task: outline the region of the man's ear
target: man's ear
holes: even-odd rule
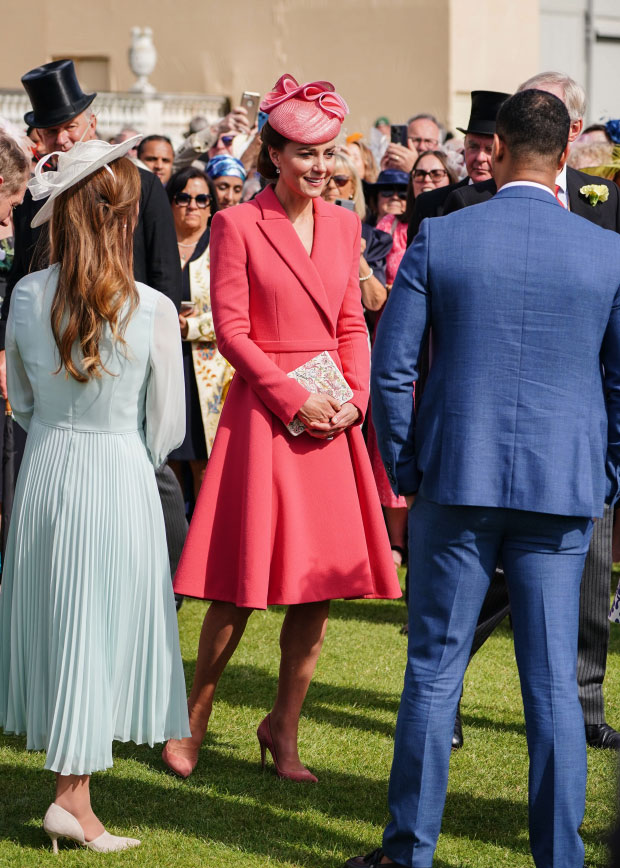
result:
[[[492,156],[493,162],[500,162],[504,159],[506,151],[505,144],[501,138],[495,133],[493,137],[493,147]]]
[[[569,140],[568,138],[569,145],[573,143],[579,136],[582,132],[584,123],[583,118],[581,118],[575,121],[571,121],[569,133]]]
[[[571,142],[569,138],[569,141],[561,154],[559,158],[558,165],[558,174],[562,170],[567,161],[570,151]]]

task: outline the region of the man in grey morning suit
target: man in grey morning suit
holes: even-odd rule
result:
[[[576,680],[580,581],[593,523],[618,496],[620,468],[620,239],[563,209],[554,194],[556,172],[566,159],[570,118],[561,100],[540,90],[526,90],[508,99],[499,111],[494,147],[494,173],[500,192],[486,203],[425,223],[404,258],[376,336],[372,375],[373,416],[383,460],[395,491],[412,501],[409,526],[411,549],[417,553],[411,567],[408,658],[396,732],[389,796],[392,819],[385,831],[382,850],[348,862],[349,866],[395,863],[410,868],[430,868],[440,829],[448,778],[452,728],[477,618],[496,563],[501,557],[510,593],[517,661],[523,694],[530,765],[529,788],[529,842],[537,868],[583,868],[584,848],[579,832],[585,806],[586,742]],[[418,410],[414,413],[411,383],[416,380],[419,352],[429,328],[433,331],[433,362]],[[588,412],[575,412],[575,394],[585,402]]]

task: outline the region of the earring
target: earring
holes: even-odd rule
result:
[[[281,174],[280,173],[280,170],[277,166],[275,170],[277,175]]]

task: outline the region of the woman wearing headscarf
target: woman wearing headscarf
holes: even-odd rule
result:
[[[169,742],[162,757],[172,770],[186,778],[194,769],[210,716],[217,683],[240,640],[251,612],[272,605],[288,605],[280,636],[281,662],[276,700],[257,730],[262,762],[270,751],[278,776],[297,781],[317,781],[298,759],[298,727],[301,710],[325,635],[331,598],[395,598],[401,596],[372,474],[360,428],[368,401],[369,352],[359,290],[360,220],[354,213],[323,201],[321,195],[334,164],[335,141],[348,108],[328,81],[301,85],[285,74],[260,105],[269,117],[263,128],[258,170],[271,184],[252,201],[216,214],[212,226],[211,295],[218,348],[237,371],[230,388],[176,578],[177,593],[212,600],[203,624],[194,681],[189,699],[191,738]],[[321,392],[319,378],[327,380],[332,388]]]
[[[243,192],[243,186],[247,176],[247,172],[242,162],[228,154],[220,154],[210,159],[206,167],[206,173],[209,179],[213,197],[212,214],[240,203]]]

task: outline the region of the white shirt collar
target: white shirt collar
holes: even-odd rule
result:
[[[555,193],[548,187],[544,185],[540,184],[536,182],[524,180],[522,181],[518,180],[518,181],[509,182],[503,185],[499,190],[505,190],[512,187],[523,186],[532,187],[544,191],[548,193],[555,199]]]
[[[556,184],[559,188],[560,194],[566,194],[567,188],[567,165],[565,164],[560,172],[556,177]],[[535,182],[517,181],[504,185],[504,188],[514,184],[526,184],[539,187],[548,191],[551,189]]]

